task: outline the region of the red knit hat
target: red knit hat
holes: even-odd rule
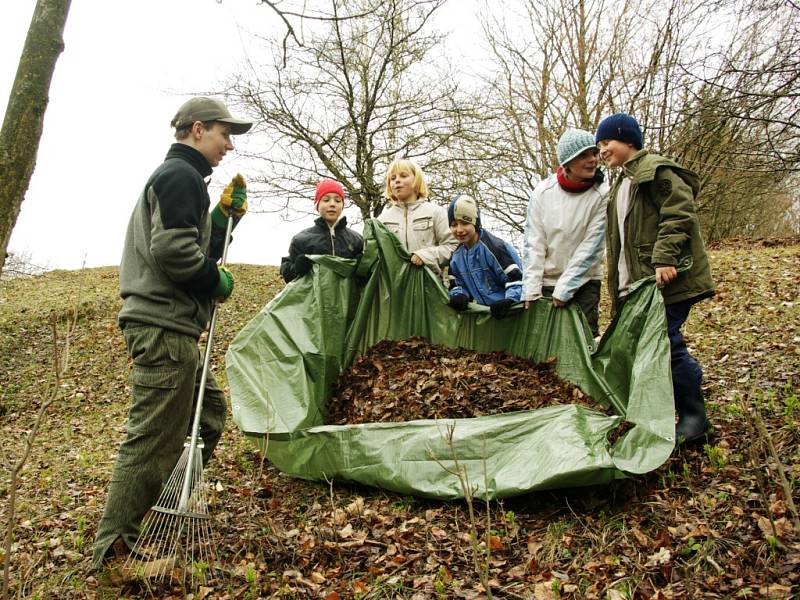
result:
[[[345,193],[342,185],[337,181],[329,179],[322,179],[317,186],[314,201],[316,209],[320,201],[323,196],[329,193],[335,193],[341,197],[343,202],[345,199]]]

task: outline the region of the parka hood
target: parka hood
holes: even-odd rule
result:
[[[640,150],[624,163],[622,167],[624,174],[632,178],[638,185],[655,180],[657,169],[661,167],[669,167],[675,171],[692,189],[695,198],[700,190],[700,181],[698,176],[694,172],[663,156],[651,154],[646,150]]]

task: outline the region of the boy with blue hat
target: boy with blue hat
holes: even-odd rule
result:
[[[595,136],[603,160],[612,168],[620,168],[621,172],[610,192],[607,235],[608,283],[614,311],[624,301],[632,283],[642,278],[654,275],[664,299],[671,350],[671,359],[675,406],[678,417],[675,436],[686,443],[703,438],[710,425],[707,419],[702,390],[702,369],[688,351],[681,329],[693,304],[714,295],[715,289],[694,203],[700,188],[699,179],[696,174],[671,160],[644,150],[642,132],[636,119],[626,113],[617,113],[606,118],[599,124]],[[676,267],[682,262],[690,264],[687,270],[679,273]]]
[[[522,273],[520,259],[514,247],[482,228],[477,204],[473,198],[467,195],[461,195],[454,198],[448,207],[448,216],[451,232],[459,243],[450,260],[449,272],[450,280],[449,305],[457,310],[465,310],[470,301],[489,306],[493,318],[504,318],[512,305],[520,301]]]

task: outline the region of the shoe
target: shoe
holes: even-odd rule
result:
[[[694,421],[687,423],[687,420],[679,421],[676,426],[676,438],[678,444],[690,444],[702,440],[707,440],[711,435],[711,424],[707,419],[702,422]]]
[[[129,579],[164,579],[170,576],[176,565],[176,557],[167,557],[165,558],[146,560],[141,560],[134,558],[124,566]]]
[[[698,441],[705,438],[711,426],[706,414],[703,396],[701,392],[697,397],[676,399],[676,411],[678,415],[678,422],[676,426],[676,438],[678,444],[686,444]]]

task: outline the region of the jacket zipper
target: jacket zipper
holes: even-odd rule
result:
[[[409,246],[408,233],[409,226],[408,219],[408,204],[404,202],[405,222],[405,247],[407,250]]]

